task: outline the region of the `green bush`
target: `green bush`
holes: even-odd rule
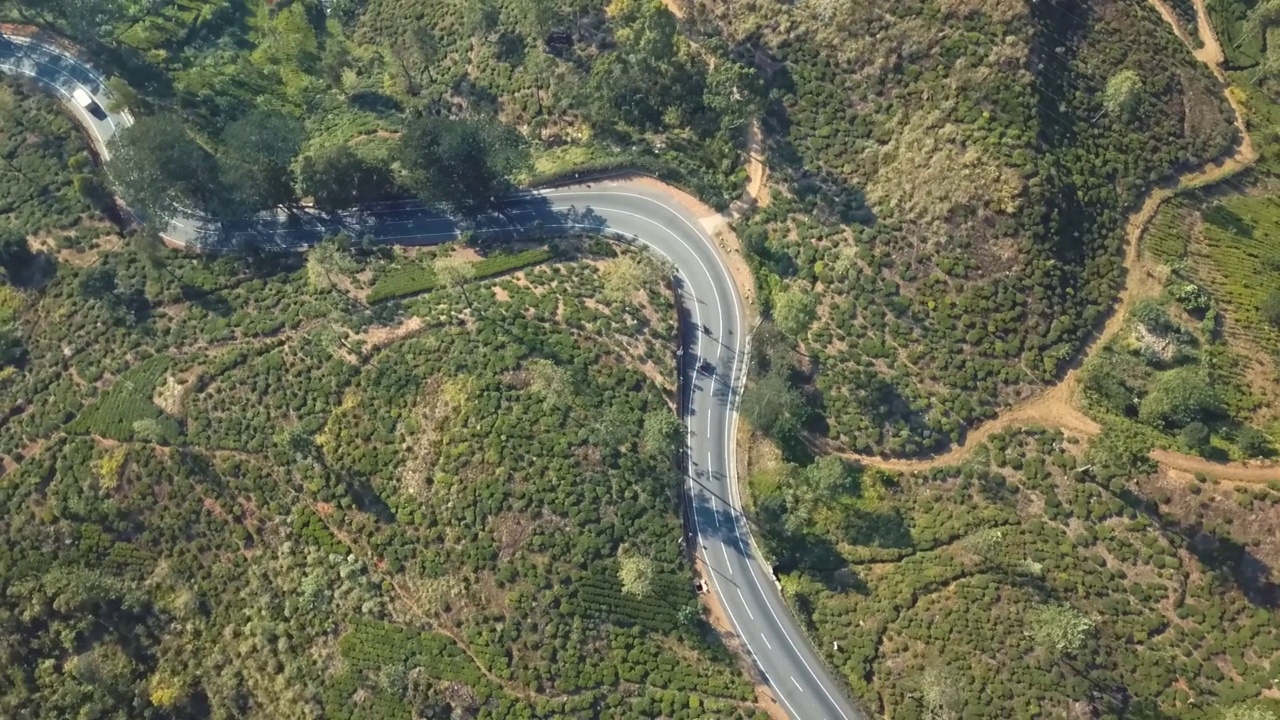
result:
[[[395,268],[379,275],[366,299],[370,304],[389,299],[405,297],[435,289],[438,285],[434,272],[429,266],[414,264]],[[536,248],[517,253],[493,255],[473,263],[474,279],[488,278],[546,262],[556,256],[551,248]]]

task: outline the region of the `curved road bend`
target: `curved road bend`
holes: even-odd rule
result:
[[[757,668],[789,716],[801,720],[865,720],[866,716],[844,697],[789,612],[766,565],[758,556],[740,505],[734,458],[737,401],[746,377],[748,333],[743,306],[718,246],[703,230],[697,219],[669,193],[647,184],[607,181],[593,184],[532,191],[511,198],[502,215],[469,226],[480,232],[516,234],[540,221],[541,227],[588,229],[638,241],[667,257],[675,267],[686,336],[682,338],[683,411],[688,427],[690,534],[720,601]],[[458,235],[458,223],[417,202],[380,203],[333,219],[320,215],[262,220],[231,229],[230,236],[247,235],[288,247],[300,247],[338,229],[396,244],[422,244],[450,240]],[[96,117],[71,102],[71,90],[81,86],[106,108],[105,79],[89,66],[54,46],[30,39],[0,34],[0,71],[27,75],[59,96],[106,155],[106,143],[117,130],[133,122],[128,115],[103,113]],[[169,239],[185,244],[207,244],[216,237],[194,219],[175,222],[168,230]],[[703,361],[710,365],[711,374],[697,370]]]

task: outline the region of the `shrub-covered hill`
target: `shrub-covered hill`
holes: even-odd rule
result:
[[[19,321],[28,358],[0,379],[4,473],[0,481],[0,716],[37,718],[528,718],[753,717],[753,690],[703,620],[682,553],[672,457],[681,427],[669,404],[674,316],[670,297],[627,286],[636,262],[597,243],[588,262],[572,255],[510,275],[367,307],[350,298],[418,258],[369,256],[327,244],[305,265],[281,259],[149,257],[130,245],[83,269],[63,264],[47,289],[24,296]]]
[[[812,382],[829,436],[858,451],[909,454],[941,449],[961,436],[964,428],[1053,378],[1068,364],[1111,303],[1119,284],[1126,218],[1151,186],[1227,152],[1236,138],[1222,90],[1146,1],[917,0],[890,3],[742,0],[697,5],[704,22],[748,49],[774,99],[767,116],[770,163],[786,192],[738,228],[758,265],[757,276],[780,326],[803,344],[817,373]]]
[[[1220,484],[1178,473],[1157,474],[1125,435],[1105,436],[1086,454],[1061,433],[1032,431],[994,436],[963,466],[908,477],[827,465],[829,458],[803,470],[779,464],[754,466],[751,476],[765,547],[779,562],[784,593],[832,665],[839,669],[869,710],[894,718],[1141,718],[1218,720],[1226,709],[1273,697],[1280,652],[1276,541],[1280,487]]]

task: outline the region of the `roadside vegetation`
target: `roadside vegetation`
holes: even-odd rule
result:
[[[783,592],[824,655],[873,714],[896,718],[1022,717],[1181,718],[1275,717],[1273,681],[1280,654],[1280,621],[1275,614],[1277,545],[1275,532],[1280,521],[1280,486],[1230,484],[1156,471],[1139,442],[1120,431],[1109,431],[1087,448],[1056,431],[1029,430],[995,435],[962,465],[908,476],[845,464],[829,456],[802,468],[758,445],[749,464],[757,527],[780,575]]]
[[[54,28],[86,47],[113,77],[114,102],[133,111],[139,122],[119,134],[111,171],[126,202],[157,225],[184,206],[224,219],[308,201],[326,212],[388,197],[419,197],[473,210],[509,189],[511,180],[555,179],[581,171],[622,167],[646,170],[688,187],[712,205],[728,206],[744,180],[739,151],[757,91],[754,72],[716,45],[695,46],[678,31],[675,19],[660,0],[533,0],[517,2],[434,0],[231,2],[216,0],[160,4],[21,1],[4,10],[8,18]]]
[[[16,98],[4,136],[23,128],[29,142],[6,145],[5,158],[49,189],[30,195],[13,179],[4,256],[5,359],[0,381],[1,546],[0,715],[18,717],[649,718],[763,718],[738,663],[704,619],[681,546],[675,456],[682,435],[673,408],[675,315],[666,285],[649,283],[637,251],[596,239],[566,238],[482,254],[464,244],[393,250],[338,236],[302,256],[247,252],[213,258],[169,252],[144,231],[121,239],[73,189],[83,147],[51,100],[9,87]]]
[[[113,144],[110,174],[122,197],[150,224],[121,238],[109,225],[116,211],[84,140],[52,101],[12,83],[0,88],[0,154],[8,171],[0,206],[0,456],[6,541],[0,554],[1,715],[44,717],[625,718],[761,718],[741,666],[704,619],[679,542],[679,422],[673,414],[675,319],[664,267],[632,250],[582,236],[394,249],[340,234],[294,258],[246,245],[215,259],[165,251],[153,228],[188,207],[228,221],[265,210],[337,212],[371,201],[411,197],[480,215],[517,184],[618,167],[654,172],[723,209],[742,191],[741,142],[759,116],[773,188],[769,203],[735,217],[765,319],[753,332],[752,382],[744,398],[751,522],[789,603],[829,664],[871,713],[897,718],[1040,717],[1276,720],[1280,484],[1220,482],[1155,466],[1153,447],[1237,462],[1275,456],[1280,425],[1280,261],[1274,54],[1280,47],[1275,3],[1209,0],[1238,102],[1262,158],[1255,169],[1167,200],[1141,235],[1144,263],[1122,276],[1133,213],[1158,186],[1230,154],[1241,140],[1217,77],[1172,32],[1151,1],[685,2],[682,25],[659,0],[365,0],[146,3],[19,0],[3,16],[53,28],[87,47],[113,74],[114,101],[139,117]],[[1096,438],[1038,429],[989,432],[959,464],[908,475],[848,462],[830,450],[908,458],[944,451],[980,422],[1062,377],[1106,316],[1123,281],[1144,292],[1079,371],[1080,403],[1098,423]],[[1168,11],[1193,38],[1198,0],[1171,0]]]
[[[753,384],[742,402],[752,429],[746,456],[752,520],[791,606],[828,662],[872,713],[895,718],[1029,717],[1276,718],[1275,668],[1280,659],[1275,523],[1280,522],[1280,484],[1233,482],[1160,467],[1149,456],[1153,448],[1171,449],[1217,461],[1249,461],[1276,455],[1274,325],[1271,321],[1275,113],[1258,68],[1230,76],[1249,85],[1228,91],[1241,103],[1260,160],[1255,169],[1229,175],[1249,160],[1190,177],[1229,177],[1225,183],[1193,183],[1160,207],[1144,233],[1127,281],[1131,298],[1072,383],[1093,428],[1085,437],[1038,429],[999,430],[966,447],[961,464],[899,474],[825,455],[822,431],[861,453],[894,452],[894,447],[840,437],[822,374],[831,372],[833,346],[849,357],[883,345],[864,374],[861,414],[875,421],[898,408],[920,413],[934,406],[879,379],[889,372],[919,379],[919,333],[895,349],[882,338],[915,332],[925,314],[905,315],[917,301],[908,295],[884,313],[873,304],[877,284],[900,268],[949,260],[946,246],[935,244],[923,251],[824,255],[823,244],[837,251],[846,234],[813,219],[782,224],[779,198],[745,226],[744,240],[766,250],[755,268],[773,320],[756,332]],[[1092,6],[1041,4],[1088,19],[1090,32],[1057,47],[1082,60],[1130,13],[1156,22],[1110,57],[1140,61],[1143,46],[1175,38],[1147,2]],[[1218,156],[1201,155],[1189,166],[1150,155],[1126,160],[1133,169],[1153,159],[1130,194],[1088,196],[1107,211],[1090,222],[1123,235],[1126,215],[1167,167],[1181,172]],[[976,325],[971,342],[1016,316],[1018,342],[1034,337],[1037,325],[1021,308],[1049,296],[1026,285],[1015,316],[1002,315],[996,305],[972,306],[975,323],[955,325],[949,360],[957,369],[972,357],[957,332]],[[823,299],[848,271],[862,298],[839,309],[884,316],[884,327],[847,336],[825,334]],[[1096,84],[1097,128],[1072,134],[1073,142],[1101,129],[1112,114],[1137,124],[1134,73],[1148,77],[1139,63]],[[967,263],[986,257],[966,245],[959,276],[974,274],[979,294],[1006,281]],[[949,177],[973,193],[998,187],[953,168]],[[1076,300],[1056,299],[1051,307],[1068,312],[1097,284],[1072,284]],[[878,238],[887,231],[883,209],[858,232]],[[1185,48],[1160,53],[1166,68],[1187,59],[1186,72],[1195,72]],[[1195,3],[1171,3],[1194,36]],[[1247,21],[1256,30],[1273,9],[1260,2]],[[980,17],[998,4],[983,3],[950,10]],[[928,315],[940,315],[949,307],[944,296],[934,293]],[[1092,263],[1118,268],[1117,245]],[[1201,73],[1205,102],[1222,91]],[[1007,282],[1028,283],[1026,269],[1010,271]],[[1064,331],[1074,318],[1056,314],[1053,326]],[[1225,111],[1214,123],[1230,138]],[[1029,368],[1023,363],[1004,363],[1015,375]],[[877,207],[871,184],[865,214]],[[897,424],[903,443],[915,431]],[[894,143],[888,132],[870,146]],[[1087,145],[1068,155],[1081,161]],[[796,71],[789,61],[774,72]],[[1143,138],[1161,136],[1149,125]]]

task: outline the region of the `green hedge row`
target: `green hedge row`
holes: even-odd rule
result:
[[[431,290],[437,286],[437,280],[433,271],[429,266],[417,264],[393,269],[378,278],[367,298],[367,302],[374,303],[393,298],[403,297]],[[487,278],[545,262],[554,257],[554,251],[548,248],[537,248],[513,254],[505,254],[488,257],[473,264],[475,279]]]
[[[137,440],[134,424],[145,419],[155,421],[159,437],[145,438],[174,444],[181,435],[181,428],[153,402],[152,396],[158,383],[170,366],[170,359],[164,355],[155,355],[125,372],[93,403],[68,426],[70,433],[91,434],[120,441]]]
[[[625,626],[636,625],[650,630],[662,632],[670,631],[678,625],[678,610],[694,598],[686,582],[666,575],[655,578],[653,595],[645,597],[636,597],[625,594],[616,578],[600,574],[585,576],[575,584],[573,596],[565,603],[568,614],[590,617],[617,625]]]

